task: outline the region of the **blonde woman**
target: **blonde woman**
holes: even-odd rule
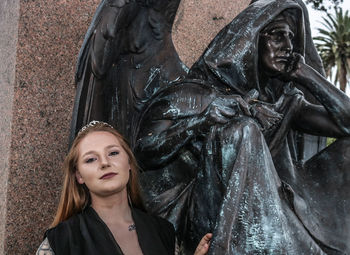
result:
[[[44,240],[38,249],[37,254],[75,255],[80,254],[88,255],[105,254],[130,254],[134,255],[143,254],[175,254],[175,234],[173,226],[165,220],[159,217],[149,215],[144,210],[140,193],[136,160],[132,152],[122,136],[108,124],[101,122],[94,121],[83,128],[78,134],[64,162],[64,180],[62,192],[57,212],[50,229],[46,231]],[[207,253],[211,234],[205,234],[194,253],[198,255]]]

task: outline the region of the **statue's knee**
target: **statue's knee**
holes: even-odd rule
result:
[[[253,119],[249,117],[243,116],[244,117],[235,118],[225,125],[214,129],[217,134],[221,137],[225,138],[228,142],[235,140],[240,140],[244,137],[246,139],[254,139],[257,137],[263,137],[260,127]]]
[[[239,122],[239,124],[243,132],[251,135],[256,134],[261,134],[261,129],[258,123],[253,119],[249,117],[242,117]]]

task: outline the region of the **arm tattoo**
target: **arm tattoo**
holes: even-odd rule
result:
[[[47,238],[45,238],[43,242],[41,244],[36,253],[36,255],[55,255],[53,251],[50,246],[49,242]]]

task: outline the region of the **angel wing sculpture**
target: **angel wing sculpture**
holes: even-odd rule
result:
[[[136,124],[140,111],[151,96],[160,88],[184,76],[188,68],[181,62],[175,49],[171,37],[171,31],[175,16],[180,0],[149,1],[143,0],[130,1],[122,0],[103,0],[98,7],[92,22],[85,37],[78,59],[76,76],[77,90],[71,126],[71,142],[81,127],[93,120],[105,120],[115,127],[132,142],[132,138],[136,131]]]
[[[350,191],[350,99],[322,77],[322,65],[312,41],[306,7],[301,0],[255,0],[217,35],[188,73],[178,57],[171,40],[171,26],[180,0],[125,0],[101,2],[86,37],[78,60],[77,77],[78,86],[72,125],[72,137],[82,125],[93,119],[107,121],[118,129],[130,140],[142,168],[141,179],[148,210],[164,217],[173,223],[177,232],[181,254],[192,254],[203,233],[214,232],[209,254],[350,254],[350,200],[348,195]],[[306,161],[298,157],[295,132],[337,137],[338,141]],[[311,93],[319,103],[311,103],[304,93]]]

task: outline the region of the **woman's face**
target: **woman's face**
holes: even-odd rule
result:
[[[293,51],[293,46],[292,41],[294,34],[291,29],[289,25],[286,21],[280,20],[278,22],[274,22],[267,26],[264,30],[260,35],[259,41],[259,53],[260,63],[263,71],[270,76],[274,76],[285,72],[287,64],[290,60],[291,55]]]
[[[122,194],[124,190],[126,195],[126,188],[129,178],[129,171],[130,167],[128,155],[122,147],[117,137],[110,133],[105,131],[97,131],[90,133],[82,139],[78,145],[78,159],[76,176],[78,183],[83,184],[85,183],[91,193],[92,199],[94,196],[105,197],[119,193]]]

